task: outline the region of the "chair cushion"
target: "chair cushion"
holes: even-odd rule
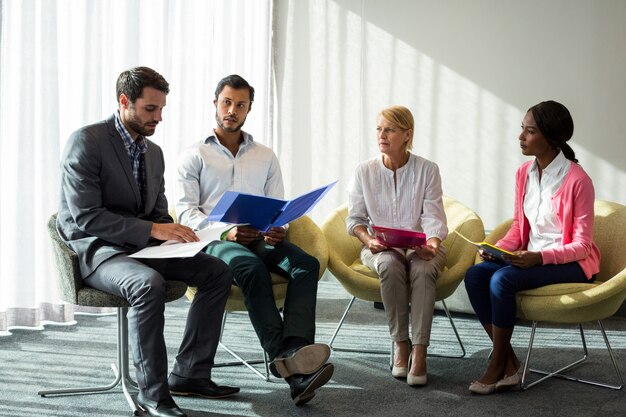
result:
[[[554,296],[571,294],[576,293],[590,289],[599,285],[598,283],[565,283],[561,284],[555,284],[528,290],[521,291],[517,294],[524,296]]]

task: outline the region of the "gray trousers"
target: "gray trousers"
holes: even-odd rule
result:
[[[86,285],[126,299],[131,306],[128,316],[129,339],[139,387],[145,398],[158,401],[171,397],[167,381],[168,363],[164,334],[165,280],[177,280],[199,288],[190,307],[181,345],[172,372],[183,377],[198,378],[210,378],[220,334],[221,322],[232,280],[232,276],[227,266],[220,260],[201,252],[194,257],[161,259],[136,259],[123,255],[114,256],[101,264],[85,281]]]
[[[390,335],[393,341],[401,342],[408,339],[409,317],[411,322],[412,344],[429,345],[436,290],[436,281],[446,262],[445,250],[442,246],[437,256],[429,261],[422,260],[413,250],[408,250],[395,248],[374,254],[364,246],[361,252],[361,259],[364,264],[377,273],[381,281],[381,294],[389,326]]]

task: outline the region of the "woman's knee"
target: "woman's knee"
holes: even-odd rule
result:
[[[406,275],[406,268],[403,262],[392,256],[385,254],[381,254],[377,259],[375,263],[376,272],[381,278],[394,277]]]
[[[464,283],[467,288],[473,288],[483,286],[485,286],[485,275],[482,269],[479,265],[473,265],[466,271],[464,279]]]
[[[516,292],[512,277],[506,273],[506,270],[498,270],[492,277],[490,284],[490,293],[497,298],[501,298],[514,297]]]

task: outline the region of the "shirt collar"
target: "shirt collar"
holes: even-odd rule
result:
[[[243,140],[241,144],[240,145],[240,149],[248,146],[254,142],[252,135],[244,131],[241,131],[243,136]],[[205,144],[208,144],[209,142],[213,142],[217,144],[221,144],[220,143],[214,131],[213,130],[213,134],[211,135],[206,139],[205,140]]]
[[[564,156],[563,152],[559,150],[559,152],[555,158],[551,162],[548,166],[543,169],[542,175],[546,174],[550,176],[554,177],[558,176],[561,171],[569,167],[569,160]],[[534,172],[538,171],[538,164],[536,160],[531,166],[530,171]]]
[[[136,146],[140,153],[144,154],[147,150],[147,142],[142,134],[138,136],[137,140],[133,141],[132,137],[122,122],[118,111],[115,112],[115,125],[116,129],[122,138],[124,144],[128,152],[133,146]]]

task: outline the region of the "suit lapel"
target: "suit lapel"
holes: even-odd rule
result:
[[[144,155],[144,165],[146,177],[145,192],[145,196],[144,207],[145,213],[151,213],[154,206],[155,196],[154,198],[155,191],[158,192],[155,188],[159,186],[159,184],[153,184],[154,172],[154,165],[153,160],[154,152],[154,148],[156,145],[151,142],[146,138],[147,147],[147,151]]]
[[[133,174],[132,169],[127,151],[122,139],[115,126],[114,114],[106,121],[109,129],[110,142],[113,148],[124,173],[134,194],[136,201],[137,212],[139,213],[141,209],[141,197],[140,192]]]

